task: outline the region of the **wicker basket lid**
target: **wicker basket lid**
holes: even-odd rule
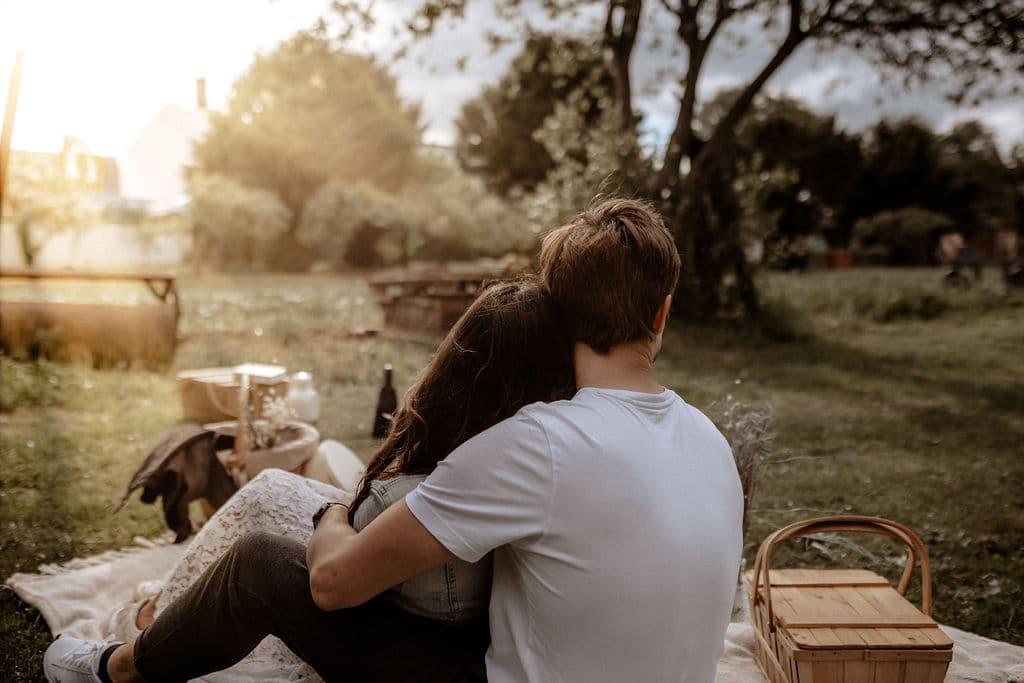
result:
[[[852,569],[832,570],[785,569],[771,571],[771,600],[776,623],[801,649],[914,649],[951,650],[952,642],[931,617],[925,615],[895,590],[885,578],[867,570]]]

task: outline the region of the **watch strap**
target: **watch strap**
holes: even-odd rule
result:
[[[334,506],[339,506],[346,507],[342,502],[327,502],[318,509],[314,514],[312,518],[312,523],[314,530],[328,510],[330,508]]]

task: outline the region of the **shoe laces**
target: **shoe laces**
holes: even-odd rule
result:
[[[105,650],[112,645],[119,644],[118,640],[111,636],[109,636],[100,641],[84,641],[82,645],[75,649],[67,652],[60,659],[68,665],[79,667],[95,667],[98,663],[99,655]]]

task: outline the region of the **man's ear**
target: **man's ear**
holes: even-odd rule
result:
[[[655,334],[661,334],[665,328],[671,307],[672,295],[668,294],[665,298],[661,305],[656,312],[653,323],[653,327]]]

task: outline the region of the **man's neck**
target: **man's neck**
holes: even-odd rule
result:
[[[637,342],[615,346],[606,354],[600,354],[585,344],[576,343],[573,353],[577,385],[580,389],[588,387],[625,390],[653,394],[659,393],[664,390],[656,378],[653,370],[654,350],[651,344]]]

